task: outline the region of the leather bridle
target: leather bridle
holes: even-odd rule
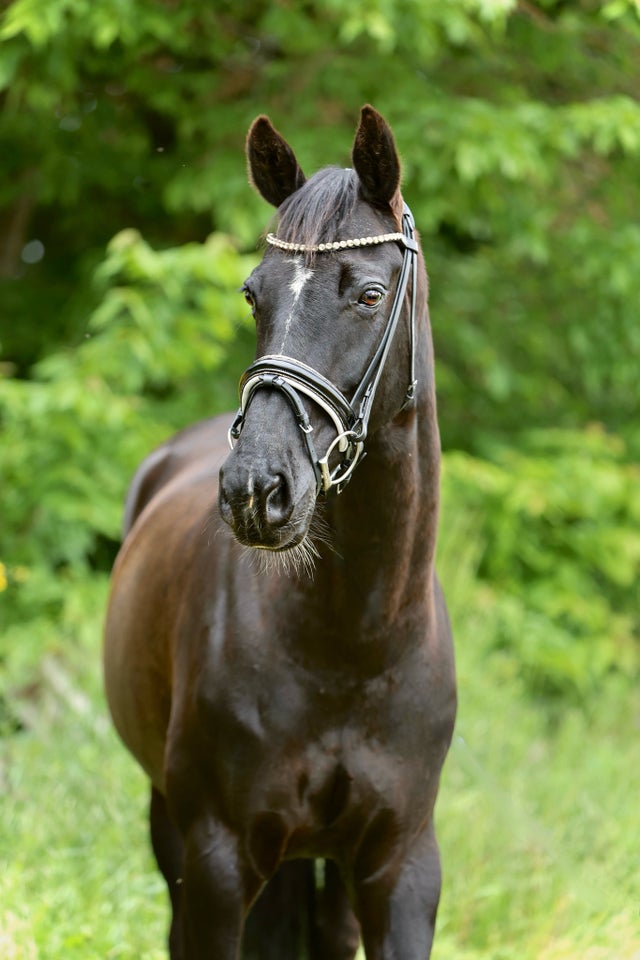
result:
[[[412,279],[410,316],[411,344],[410,379],[401,410],[405,409],[414,399],[417,382],[415,378],[415,326],[418,244],[414,236],[414,221],[410,209],[404,203],[402,221],[402,232],[315,245],[293,244],[268,235],[267,241],[277,247],[294,252],[324,252],[389,242],[400,242],[404,247],[403,263],[386,327],[377,350],[350,401],[321,373],[301,361],[282,355],[266,355],[259,358],[246,369],[240,380],[239,388],[240,406],[229,431],[229,442],[232,447],[240,435],[248,408],[256,390],[267,387],[279,390],[286,397],[300,426],[316,478],[316,495],[329,493],[333,489],[339,494],[363,456],[373,401],[400,317],[410,274]],[[312,436],[314,432],[302,397],[308,397],[330,417],[336,429],[336,436],[322,457],[318,456]],[[331,470],[328,461],[336,449],[341,455],[340,462]]]

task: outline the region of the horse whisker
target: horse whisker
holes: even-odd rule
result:
[[[300,543],[283,550],[250,547],[246,548],[245,553],[254,569],[261,575],[280,575],[289,577],[294,575],[313,579],[315,568],[315,562],[320,556],[320,552],[311,538],[307,533]]]

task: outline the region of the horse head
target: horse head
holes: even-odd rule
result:
[[[366,437],[394,418],[413,397],[412,328],[414,324],[417,249],[411,216],[400,195],[400,163],[391,131],[384,119],[369,105],[362,109],[352,151],[353,169],[325,168],[307,180],[291,148],[264,115],[256,119],[248,132],[247,155],[251,180],[264,199],[278,208],[278,234],[269,234],[263,260],[247,279],[242,290],[256,321],[257,358],[240,380],[241,406],[231,432],[233,450],[220,471],[220,512],[241,544],[276,551],[289,551],[306,539],[318,495],[341,490],[362,456]]]

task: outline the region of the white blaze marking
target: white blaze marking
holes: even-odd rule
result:
[[[313,275],[313,271],[305,267],[300,259],[293,260],[295,273],[294,278],[290,285],[290,289],[294,295],[294,306],[299,298],[305,285]]]
[[[289,285],[290,290],[293,295],[293,299],[285,325],[284,335],[280,351],[282,354],[293,320],[296,307],[299,299],[306,284],[313,277],[313,271],[305,267],[301,258],[295,258],[290,261],[294,266],[294,275],[293,279]]]

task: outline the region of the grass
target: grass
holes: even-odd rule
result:
[[[433,960],[640,960],[640,920],[637,875],[640,852],[638,801],[640,795],[639,702],[622,679],[603,690],[588,712],[567,705],[552,712],[526,695],[519,681],[496,656],[488,655],[486,639],[491,630],[491,610],[483,610],[472,580],[473,556],[458,556],[450,590],[457,640],[461,698],[459,720],[438,803],[438,825],[445,879]],[[164,945],[168,914],[164,888],[148,850],[146,821],[147,785],[110,728],[100,690],[98,612],[87,633],[94,641],[78,645],[65,661],[51,660],[41,665],[41,686],[26,729],[0,740],[0,956],[5,960],[167,960]]]
[[[50,726],[14,736],[5,741],[2,757],[3,796],[0,817],[0,859],[5,865],[0,877],[0,956],[5,960],[87,960],[113,958],[164,959],[166,911],[163,883],[155,871],[146,842],[146,783],[107,725],[103,703],[93,702],[91,713],[63,708]]]
[[[454,627],[460,697],[458,720],[438,802],[437,821],[445,877],[433,960],[640,960],[640,902],[636,870],[640,859],[638,800],[640,793],[640,693],[625,676],[612,676],[591,702],[578,705],[570,700],[536,701],[513,660],[494,650],[496,603],[475,578],[481,550],[471,515],[446,513],[447,499],[439,557]]]
[[[637,866],[640,861],[638,730],[640,704],[629,697],[621,702],[614,687],[604,693],[596,718],[588,720],[580,710],[567,708],[550,726],[548,713],[520,697],[513,688],[499,686],[498,673],[480,662],[479,656],[460,656],[462,699],[460,717],[439,800],[438,825],[446,877],[440,915],[437,960],[621,960],[640,960],[640,902],[638,898]]]

